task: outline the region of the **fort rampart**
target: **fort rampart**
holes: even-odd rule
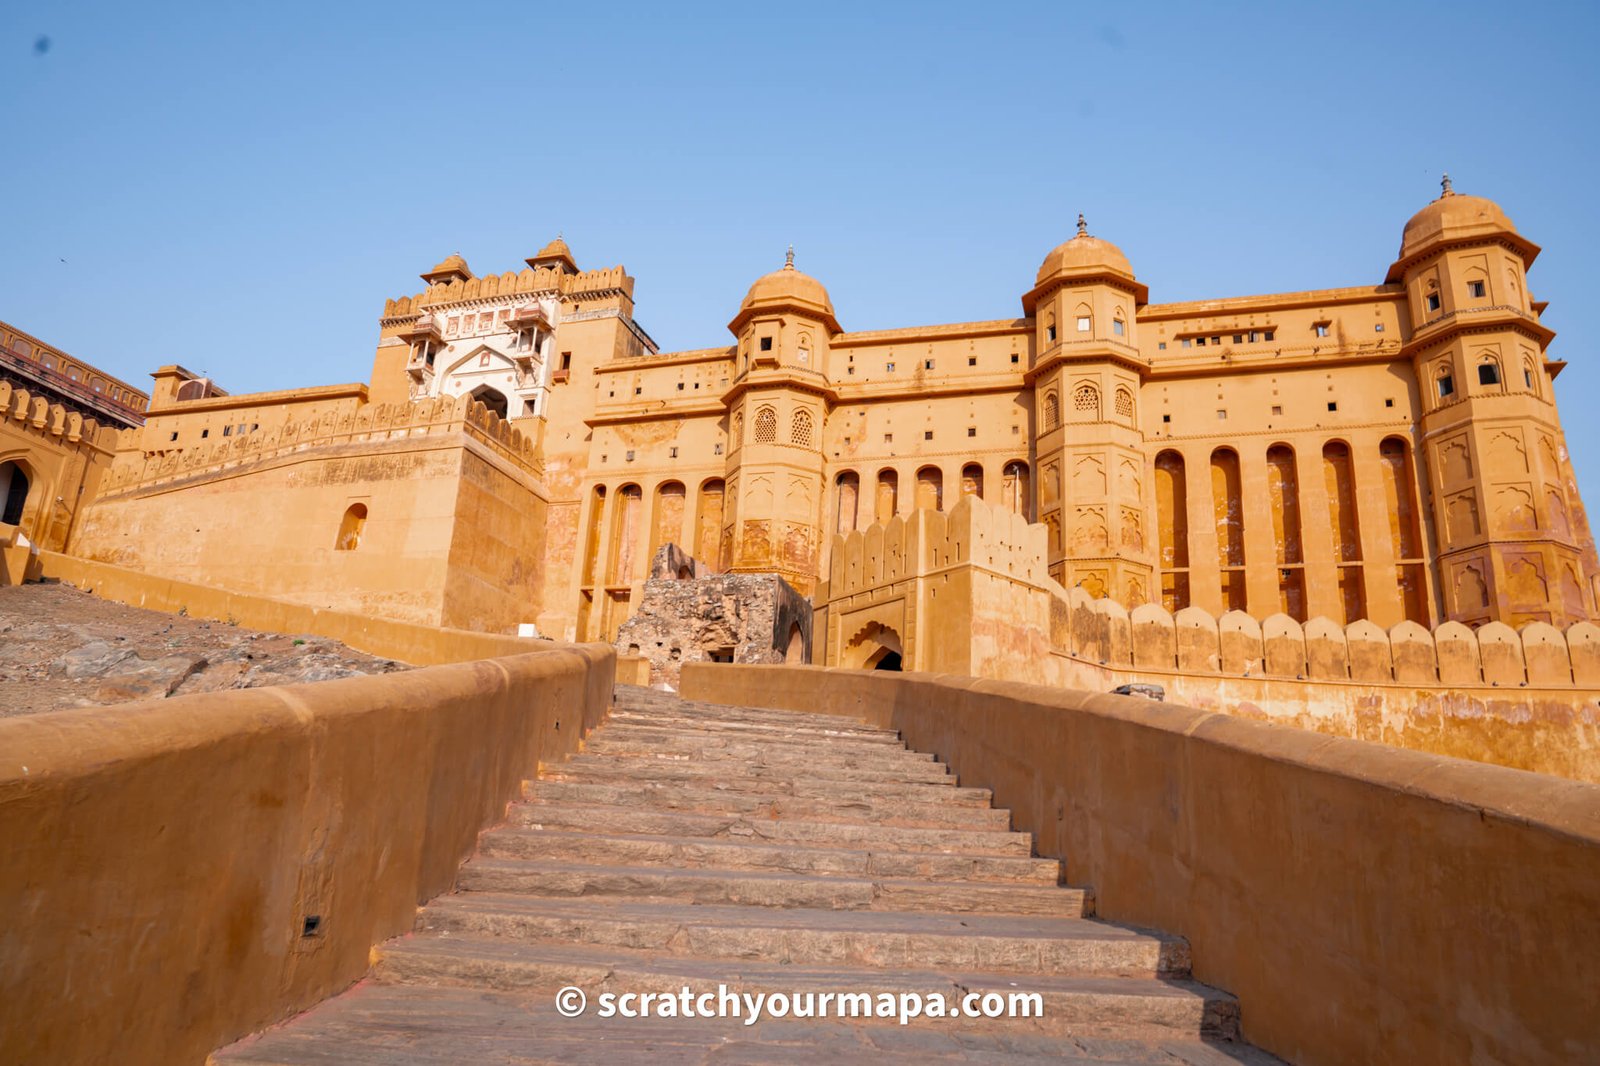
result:
[[[609,707],[614,655],[609,647],[521,643],[539,650],[509,657],[309,685],[230,691],[0,720],[0,903],[13,918],[0,933],[0,1031],[8,1034],[6,1057],[21,1062],[90,1063],[113,1046],[123,1064],[200,1062],[215,1047],[311,1006],[364,975],[373,945],[411,929],[417,906],[449,888],[481,829],[496,822],[540,763],[570,754]],[[437,646],[468,653],[487,635],[462,634]]]
[[[893,648],[911,670],[949,670],[1101,692],[1132,682],[1160,684],[1174,700],[1203,709],[1589,781],[1600,781],[1600,627],[1581,621],[1562,630],[1545,623],[1464,625],[1448,622],[1431,631],[1410,621],[1384,629],[1367,620],[1343,626],[1321,617],[1301,623],[1281,614],[1259,620],[1236,610],[1218,618],[1192,606],[1173,615],[1156,603],[1127,610],[1110,598],[1092,598],[1083,588],[1061,589],[1042,572],[1044,527],[967,496],[948,513],[924,511],[833,540],[830,580],[818,590],[820,663],[852,667],[872,665],[876,649]]]
[[[1245,1005],[1245,1038],[1282,1057],[1303,1064],[1591,1061],[1600,1055],[1600,1018],[1592,1009],[1593,940],[1600,932],[1592,891],[1600,872],[1600,787],[1120,696],[945,675],[914,676],[810,667],[685,664],[681,690],[688,699],[839,714],[900,730],[910,748],[938,754],[968,787],[992,788],[996,805],[1012,810],[1014,828],[1037,834],[1039,854],[1064,859],[1069,883],[1092,886],[1101,917],[1182,933],[1193,946],[1196,978],[1230,989]]]

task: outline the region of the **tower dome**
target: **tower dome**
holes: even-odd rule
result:
[[[1456,193],[1447,173],[1441,181],[1441,195],[1414,214],[1404,227],[1401,247],[1396,264],[1391,268],[1388,280],[1392,282],[1400,280],[1405,265],[1425,249],[1440,242],[1498,236],[1510,239],[1522,255],[1525,266],[1530,265],[1539,250],[1538,246],[1520,236],[1512,222],[1498,204],[1486,198]]]
[[[751,314],[763,308],[789,307],[823,321],[836,333],[839,329],[829,294],[820,281],[794,268],[794,255],[792,246],[787,253],[785,267],[759,277],[749,289],[730,328],[736,331]]]
[[[1036,284],[1040,285],[1058,276],[1073,276],[1078,274],[1108,272],[1121,275],[1131,280],[1134,276],[1133,268],[1125,255],[1115,244],[1089,234],[1084,217],[1081,213],[1078,217],[1078,232],[1073,238],[1055,247],[1043,260],[1036,277]]]
[[[453,253],[436,265],[429,271],[419,276],[426,282],[430,284],[455,280],[470,280],[473,276],[464,258],[458,253]]]
[[[1078,215],[1077,234],[1069,240],[1057,246],[1046,255],[1037,273],[1035,288],[1023,298],[1025,310],[1030,314],[1046,287],[1057,281],[1077,278],[1112,277],[1126,282],[1141,304],[1147,300],[1148,288],[1137,282],[1133,269],[1126,255],[1113,243],[1089,234],[1084,216]]]

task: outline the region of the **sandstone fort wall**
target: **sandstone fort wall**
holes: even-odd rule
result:
[[[1229,989],[1246,1004],[1244,1036],[1266,1050],[1306,1064],[1588,1061],[1600,1056],[1600,1019],[1591,1008],[1592,939],[1600,933],[1600,913],[1589,903],[1600,868],[1600,786],[1295,730],[1140,699],[946,675],[911,676],[809,667],[688,664],[681,673],[685,698],[838,714],[899,730],[914,750],[937,753],[968,787],[992,788],[996,805],[1012,810],[1015,828],[1037,834],[1039,854],[1064,860],[1069,883],[1093,886],[1101,917],[1182,933],[1193,946],[1196,979]]]

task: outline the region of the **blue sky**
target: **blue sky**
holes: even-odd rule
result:
[[[848,330],[1013,316],[1040,260],[1085,211],[1093,232],[1120,244],[1157,301],[1381,282],[1407,218],[1435,195],[1444,169],[1460,191],[1493,197],[1544,251],[1529,278],[1569,367],[1556,386],[1587,501],[1600,509],[1600,420],[1588,417],[1600,385],[1592,356],[1600,325],[1582,311],[1600,277],[1587,250],[1600,249],[1598,4],[735,4],[46,4],[14,0],[0,7],[0,205],[0,316],[137,384],[166,361],[209,372],[233,392],[367,379],[383,298],[418,291],[417,274],[457,250],[480,272],[511,269],[561,230],[584,267],[624,264],[637,279],[638,319],[666,349],[718,345],[747,285],[795,244],[798,266],[825,281]]]

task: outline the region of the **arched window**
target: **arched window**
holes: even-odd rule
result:
[[[508,399],[502,392],[488,385],[480,385],[469,394],[472,399],[483,404],[489,412],[504,420],[508,417]]]
[[[356,503],[349,506],[344,514],[334,549],[341,551],[353,551],[359,546],[368,514],[367,506],[362,503]]]
[[[1132,394],[1128,389],[1119,387],[1115,395],[1115,410],[1118,417],[1132,421],[1134,414],[1134,403]]]
[[[1059,400],[1055,392],[1051,391],[1046,394],[1044,402],[1043,413],[1044,429],[1049,430],[1055,428],[1059,422],[1060,414],[1060,407]]]
[[[30,488],[30,481],[20,464],[13,460],[0,464],[0,522],[11,525],[20,525]]]
[[[1084,384],[1077,387],[1074,393],[1074,412],[1086,415],[1097,420],[1099,416],[1099,397],[1098,390],[1092,385]]]
[[[1524,376],[1525,386],[1536,395],[1539,393],[1531,361],[1524,360]]]
[[[1479,384],[1487,386],[1498,385],[1501,380],[1498,363],[1491,358],[1487,358],[1478,364],[1477,372]]]
[[[1443,400],[1447,399],[1454,394],[1455,390],[1453,375],[1448,364],[1441,364],[1436,371],[1436,389],[1439,399]]]
[[[762,406],[757,410],[754,421],[754,442],[759,443],[773,443],[776,438],[776,411],[770,406]]]
[[[793,444],[804,447],[811,447],[813,434],[813,422],[810,413],[803,409],[797,409],[792,416],[790,440]]]
[[[731,432],[732,444],[732,449],[736,450],[742,442],[743,430],[743,416],[742,411],[735,411],[733,416]]]

